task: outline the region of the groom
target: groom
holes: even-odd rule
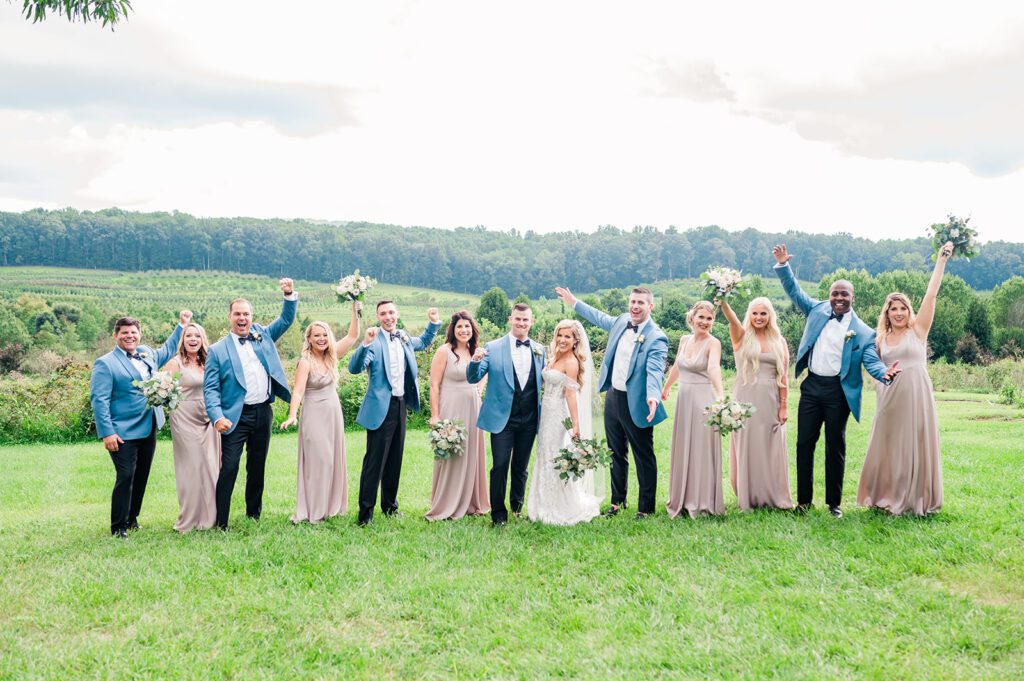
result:
[[[116,472],[115,484],[111,498],[111,533],[115,538],[127,539],[127,530],[139,529],[137,519],[141,509],[156,444],[156,434],[164,422],[164,410],[150,408],[140,390],[132,382],[149,378],[176,352],[183,327],[191,321],[192,312],[183,309],[179,317],[179,324],[159,351],[141,344],[141,323],[130,316],[118,319],[114,326],[115,348],[95,361],[91,375],[90,398],[97,432],[110,456]]]
[[[284,278],[278,282],[284,297],[280,316],[267,327],[252,321],[253,309],[249,301],[239,298],[229,304],[230,334],[210,347],[205,367],[204,396],[208,416],[221,436],[221,468],[216,487],[217,526],[222,530],[227,530],[231,500],[244,446],[247,455],[245,499],[247,516],[255,521],[261,517],[265,467],[273,419],[271,403],[277,397],[290,402],[288,382],[279,358],[275,343],[288,329],[296,318],[297,298],[292,279]]]
[[[379,487],[381,494],[381,510],[387,517],[398,513],[397,496],[405,441],[407,410],[418,411],[420,407],[417,368],[414,352],[428,349],[441,325],[437,308],[428,308],[427,313],[429,322],[424,332],[417,338],[398,328],[399,312],[393,300],[382,300],[377,303],[376,314],[380,326],[368,328],[363,342],[354,352],[348,366],[349,372],[353,375],[366,371],[369,376],[368,387],[356,419],[367,431],[367,443],[360,478],[358,524],[364,526],[372,521]]]
[[[613,516],[626,506],[628,470],[628,447],[632,449],[637,471],[639,494],[636,518],[641,519],[654,513],[657,482],[657,465],[653,444],[653,428],[667,417],[661,401],[661,394],[668,348],[668,339],[651,318],[654,297],[648,288],[634,287],[629,298],[629,312],[616,318],[599,311],[577,299],[567,288],[555,287],[555,293],[586,320],[608,332],[608,342],[599,377],[600,391],[607,392],[605,407],[605,430],[613,455],[611,468],[612,504],[606,515]]]
[[[528,338],[533,323],[532,308],[520,302],[514,306],[509,317],[511,333],[477,349],[467,368],[467,381],[473,384],[479,383],[486,375],[491,374],[477,423],[479,428],[491,433],[492,465],[490,473],[490,498],[493,527],[507,523],[508,513],[505,504],[505,491],[511,461],[512,479],[510,501],[513,514],[518,516],[524,503],[530,455],[539,425],[544,347]]]
[[[888,383],[900,372],[897,361],[888,369],[877,355],[874,331],[860,320],[851,309],[854,296],[853,285],[847,280],[838,280],[831,285],[828,301],[817,301],[808,296],[799,285],[789,264],[791,256],[784,244],[773,246],[772,253],[777,262],[775,270],[788,296],[807,317],[795,364],[796,378],[806,367],[808,375],[801,384],[798,411],[797,460],[798,494],[797,513],[807,513],[813,498],[813,460],[822,425],[825,425],[825,475],[826,503],[832,517],[842,518],[841,501],[846,453],[845,430],[850,413],[859,421],[862,384],[861,364],[875,380]]]

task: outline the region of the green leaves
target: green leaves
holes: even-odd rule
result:
[[[71,22],[80,21],[85,24],[91,21],[101,21],[103,27],[113,26],[123,19],[127,20],[128,12],[132,10],[130,0],[24,0],[23,7],[23,13],[26,19],[30,19],[35,23],[45,20],[49,11],[65,17]]]

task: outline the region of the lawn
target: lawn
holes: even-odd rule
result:
[[[399,500],[405,515],[358,528],[352,514],[315,526],[291,526],[295,489],[295,435],[274,435],[263,519],[258,525],[244,519],[239,484],[230,533],[204,532],[180,536],[170,529],[177,512],[169,441],[160,442],[142,518],[143,529],[124,543],[111,540],[106,530],[113,469],[99,444],[0,448],[0,678],[538,678],[1020,678],[1024,671],[1024,437],[1024,414],[978,394],[940,393],[946,504],[941,514],[927,519],[895,518],[856,508],[854,498],[875,401],[867,391],[863,424],[850,423],[844,518],[836,522],[822,510],[823,466],[819,449],[816,476],[818,509],[803,518],[780,512],[740,513],[726,481],[727,517],[670,521],[663,510],[644,522],[621,516],[572,528],[543,527],[517,520],[495,531],[484,517],[428,525],[422,518],[429,501],[431,466],[423,432],[410,432]],[[667,498],[669,424],[658,427],[659,505]],[[348,434],[350,507],[353,511],[364,435]]]

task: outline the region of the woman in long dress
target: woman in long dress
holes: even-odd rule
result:
[[[337,363],[359,340],[359,302],[354,302],[350,325],[346,336],[336,342],[330,326],[326,322],[314,321],[306,329],[301,358],[298,362],[288,417],[281,425],[282,431],[299,421],[298,434],[297,497],[296,510],[291,519],[295,524],[304,521],[315,523],[347,512],[348,503],[344,421],[337,389],[339,375]],[[302,410],[299,422],[300,405]]]
[[[876,385],[876,411],[857,493],[858,504],[883,510],[895,515],[909,512],[919,516],[936,512],[942,507],[943,493],[940,445],[933,388],[927,369],[927,339],[934,317],[936,299],[946,264],[952,252],[953,244],[947,243],[941,248],[926,292],[916,317],[909,298],[901,293],[889,293],[879,318],[876,341],[880,358],[889,366],[899,363],[902,373],[889,385]]]
[[[707,426],[703,409],[723,397],[721,369],[721,343],[711,333],[715,315],[714,307],[708,301],[698,301],[687,314],[686,321],[693,334],[681,338],[676,358],[663,388],[662,399],[667,401],[672,385],[678,380],[680,385],[672,434],[668,511],[670,517],[675,517],[686,511],[691,518],[703,514],[722,515],[725,511],[723,500],[721,438],[718,432]]]
[[[788,346],[779,329],[774,308],[768,297],[758,297],[749,302],[742,324],[724,297],[719,301],[729,324],[730,337],[736,361],[737,373],[733,396],[736,401],[754,404],[755,410],[742,429],[732,432],[730,442],[730,480],[741,511],[761,507],[788,509],[794,508],[790,488],[786,430],[788,386],[787,378],[789,357]]]
[[[457,419],[463,423],[468,434],[463,444],[463,455],[434,462],[430,508],[424,517],[430,521],[456,519],[468,515],[479,515],[490,511],[485,468],[485,436],[476,423],[481,405],[480,384],[470,384],[467,380],[466,368],[479,344],[479,329],[470,313],[464,310],[452,315],[446,334],[446,342],[436,351],[431,363],[430,378],[430,392],[431,426],[444,419]]]
[[[592,403],[593,363],[590,356],[589,341],[581,324],[573,320],[563,320],[556,325],[549,356],[553,360],[542,372],[544,387],[539,428],[537,451],[527,503],[527,513],[530,520],[546,524],[567,526],[589,521],[599,515],[603,486],[599,480],[598,471],[588,471],[582,479],[561,480],[553,462],[562,448],[570,447],[574,437],[593,438]],[[564,420],[571,419],[572,430],[566,429]]]
[[[184,328],[176,356],[167,363],[165,370],[178,375],[183,396],[176,409],[169,414],[169,425],[171,429],[176,490],[179,502],[179,515],[173,527],[178,531],[184,533],[192,529],[207,529],[214,526],[216,519],[216,483],[220,472],[221,437],[209,420],[205,407],[203,390],[205,362],[209,346],[205,330],[197,323],[189,323]]]

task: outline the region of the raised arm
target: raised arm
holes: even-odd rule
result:
[[[435,353],[432,359],[430,370],[430,416],[429,425],[433,426],[439,421],[439,405],[440,401],[441,385],[447,364],[447,356],[448,348],[447,344],[443,344]]]
[[[947,242],[942,247],[937,256],[935,266],[924,297],[915,320],[914,330],[918,337],[923,341],[927,340],[934,317],[937,295],[940,288],[945,267],[952,253],[953,247],[952,242]]]
[[[783,244],[774,246],[772,253],[776,260],[775,271],[781,282],[786,293],[799,309],[806,314],[819,302],[806,294],[799,285],[788,263],[792,256],[788,252],[787,247]]]
[[[729,324],[729,330],[731,342],[734,352],[737,351],[744,337],[745,333],[741,322],[735,313],[729,305],[726,298],[722,297],[718,301]]]
[[[303,399],[310,371],[310,362],[306,359],[300,359],[297,365],[294,388],[292,391],[292,395],[287,418],[281,425],[279,429],[284,430],[297,423],[298,413],[300,407]]]
[[[293,281],[288,278],[282,278],[279,282],[280,287],[285,296],[279,317],[266,327],[267,332],[275,342],[287,331],[295,320],[297,307],[297,296],[295,295]]]
[[[160,349],[156,350],[156,365],[159,367],[166,363],[177,351],[179,342],[185,325],[189,323],[192,317],[192,312],[188,310],[182,310],[179,315],[179,323]]]
[[[476,384],[482,381],[487,375],[489,368],[489,362],[490,358],[486,347],[480,345],[476,350],[466,370],[467,376],[467,381],[472,384]]]
[[[708,352],[708,375],[712,385],[716,400],[723,400],[724,394],[723,383],[721,369],[721,342],[716,338],[712,338],[709,343]]]
[[[437,308],[429,308],[427,312],[428,316],[428,323],[423,333],[418,337],[413,339],[411,344],[414,351],[421,351],[429,347],[440,328],[440,320]]]
[[[345,356],[348,352],[359,341],[360,322],[359,311],[363,305],[358,301],[353,301],[352,315],[347,335],[336,342],[335,348],[336,356],[340,359]]]
[[[379,327],[370,327],[366,331],[363,343],[357,347],[350,360],[348,366],[349,373],[354,375],[363,372],[370,364],[373,360],[374,356],[373,343],[379,332]]]

